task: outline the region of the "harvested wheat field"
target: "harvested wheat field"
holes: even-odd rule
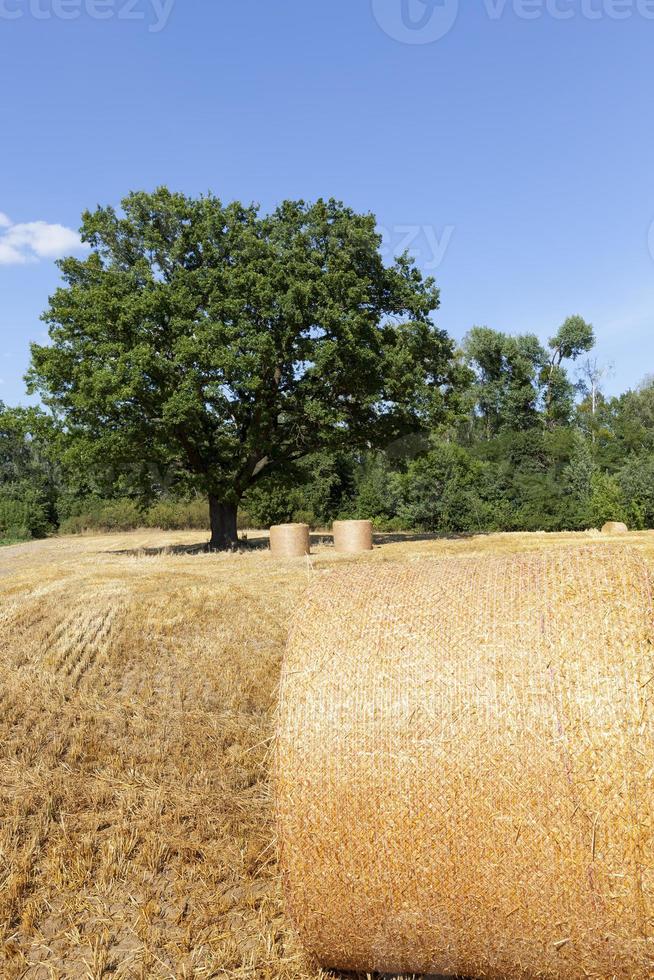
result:
[[[374,552],[353,559],[316,540],[311,558],[278,561],[258,548],[237,556],[195,554],[202,534],[138,532],[126,535],[58,539],[0,549],[0,973],[3,978],[255,978],[259,980],[307,980],[320,977],[296,943],[283,913],[272,826],[269,769],[278,679],[288,620],[309,579],[336,563],[417,560],[450,554],[501,553],[603,541],[599,534],[508,535],[436,540],[389,536]],[[621,536],[654,560],[654,532]]]

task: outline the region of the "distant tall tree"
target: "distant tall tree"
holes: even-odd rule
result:
[[[586,357],[579,370],[577,388],[584,398],[578,407],[577,417],[584,431],[590,435],[591,442],[595,444],[602,421],[601,417],[605,402],[602,386],[603,381],[612,370],[612,366],[602,365],[597,358]]]
[[[568,423],[573,407],[574,389],[562,364],[567,360],[575,361],[585,352],[589,352],[596,345],[593,326],[577,315],[567,318],[558,331],[549,341],[549,361],[543,375],[545,390],[545,406],[547,423],[551,426],[557,423]]]
[[[65,284],[54,293],[44,319],[49,326],[50,345],[33,345],[29,386],[62,413],[70,439],[87,460],[109,462],[118,473],[141,461],[176,470],[185,486],[203,491],[209,499],[213,548],[231,548],[237,540],[236,513],[243,494],[266,474],[283,470],[308,454],[323,449],[384,444],[406,432],[432,424],[440,416],[450,373],[451,341],[430,319],[440,300],[432,279],[424,279],[407,255],[385,267],[374,215],[357,213],[335,201],[287,201],[269,216],[239,203],[224,205],[212,195],[195,199],[161,188],[152,194],[134,193],[124,200],[122,216],[110,207],[83,214],[82,237],[92,248],[87,258],[68,258],[59,263]]]
[[[602,382],[611,368],[600,364],[597,358],[593,358],[587,357],[581,367],[579,374],[579,384],[581,392],[589,399],[591,414],[595,416],[597,412],[599,398],[602,393]]]

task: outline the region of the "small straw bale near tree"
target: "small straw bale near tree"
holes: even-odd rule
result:
[[[285,558],[303,557],[310,554],[310,529],[308,525],[296,523],[274,526],[270,530],[270,549],[274,557]]]
[[[333,536],[335,549],[338,553],[353,554],[359,554],[373,549],[373,526],[370,520],[350,520],[348,521],[335,521],[333,525]]]

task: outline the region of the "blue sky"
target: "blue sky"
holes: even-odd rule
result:
[[[116,203],[131,189],[151,189],[162,183],[192,194],[210,189],[226,199],[258,200],[266,209],[285,197],[337,196],[358,209],[376,212],[389,250],[408,244],[442,288],[442,305],[436,321],[458,339],[474,324],[549,336],[568,314],[579,313],[596,324],[599,361],[615,364],[608,390],[621,391],[654,370],[654,126],[654,0],[394,0],[0,0],[0,125],[0,398],[11,404],[23,400],[29,340],[45,338],[39,316],[59,278],[52,257],[73,247],[81,210],[99,204]]]

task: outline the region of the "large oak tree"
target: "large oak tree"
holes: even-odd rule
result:
[[[452,347],[447,335],[434,327],[431,317],[440,300],[433,280],[424,278],[406,254],[390,265],[383,263],[375,217],[357,213],[336,201],[287,201],[268,216],[252,205],[224,204],[212,194],[195,199],[160,188],[154,193],[133,193],[123,201],[121,213],[110,207],[83,214],[82,237],[91,249],[85,258],[66,258],[59,263],[63,280],[43,317],[49,326],[50,344],[33,346],[29,385],[62,415],[73,451],[91,467],[102,460],[119,473],[133,471],[137,459],[145,472],[175,472],[177,484],[207,493],[214,548],[231,548],[237,540],[237,508],[244,491],[266,476],[321,448],[380,446],[438,420],[447,396]]]

